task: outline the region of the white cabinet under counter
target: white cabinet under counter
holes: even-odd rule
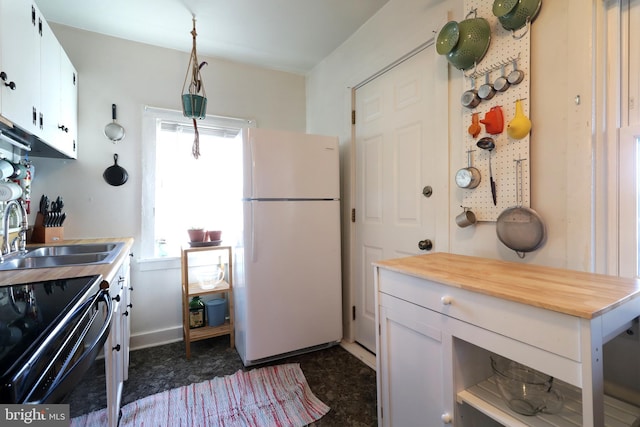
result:
[[[377,341],[378,387],[378,417],[380,426],[537,426],[631,426],[640,415],[640,409],[604,395],[603,379],[603,345],[629,327],[634,319],[640,315],[640,284],[637,280],[452,254],[437,253],[375,262],[376,299],[376,318],[380,328]],[[496,392],[489,357],[493,352],[550,375],[562,384],[565,404],[561,412],[553,415],[523,416],[510,410]]]
[[[127,256],[121,264],[115,276],[109,284],[109,290],[113,305],[113,313],[110,334],[104,346],[107,402],[108,427],[118,427],[124,383],[128,378],[130,331],[130,317],[132,306],[130,295],[132,288],[130,281],[130,260]]]

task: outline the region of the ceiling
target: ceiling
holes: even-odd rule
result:
[[[305,74],[343,42],[383,6],[389,0],[108,0],[35,0],[47,21],[120,38],[183,51],[190,52],[192,47],[192,17],[196,17],[197,41],[198,56],[218,57],[240,62],[301,74]]]

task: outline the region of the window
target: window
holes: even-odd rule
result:
[[[241,227],[242,161],[242,145],[239,134],[242,127],[255,127],[255,122],[250,120],[210,116],[197,122],[200,141],[200,158],[194,159],[191,150],[194,138],[193,120],[183,117],[182,112],[145,107],[143,122],[142,240],[141,245],[143,258],[180,256],[180,246],[188,242],[187,229],[194,227],[223,231],[223,241],[233,245]]]

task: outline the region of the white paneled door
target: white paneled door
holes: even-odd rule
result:
[[[437,56],[432,45],[358,88],[355,94],[356,116],[356,211],[354,263],[355,341],[375,352],[374,284],[372,261],[429,252],[419,249],[419,242],[435,244],[436,203],[448,203],[447,195],[434,191],[430,198],[422,194],[426,187],[436,188],[437,162],[448,162],[447,152],[438,152],[439,147],[448,146],[437,141],[435,127],[446,127],[447,123],[435,123],[438,109],[447,108],[447,101],[436,96]]]

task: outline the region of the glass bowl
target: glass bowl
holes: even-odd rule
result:
[[[491,355],[491,364],[498,389],[502,398],[512,410],[522,415],[533,416],[541,412],[551,414],[561,411],[564,403],[564,398],[553,386],[553,377],[506,358],[496,355]]]

